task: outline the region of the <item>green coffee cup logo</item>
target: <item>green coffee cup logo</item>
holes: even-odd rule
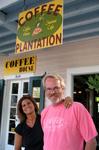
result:
[[[19,26],[17,35],[20,40],[25,42],[32,41],[47,37],[54,34],[59,28],[62,24],[62,18],[61,14],[59,14],[55,15],[53,11],[52,12],[51,11],[49,15],[47,12],[44,12],[41,16],[41,13],[37,14],[36,17],[34,16],[30,17],[30,19],[29,19],[29,15],[31,16],[31,12],[30,15],[28,12],[28,20],[27,20],[20,26]]]

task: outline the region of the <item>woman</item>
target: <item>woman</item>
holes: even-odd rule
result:
[[[43,132],[41,126],[40,119],[40,115],[38,113],[38,107],[34,100],[32,99],[34,98],[28,95],[26,95],[22,97],[19,101],[17,107],[18,117],[20,121],[20,122],[16,128],[15,131],[15,150],[21,150],[22,145],[25,149],[26,150],[43,150]],[[67,108],[71,106],[73,102],[71,98],[70,97],[66,97],[64,103],[65,107]]]
[[[37,105],[31,96],[27,95],[25,96],[24,96],[19,100],[17,108],[18,112],[18,116],[20,120],[20,122],[16,128],[15,131],[16,132],[15,135],[15,150],[20,150],[22,146],[25,147],[25,150],[43,150],[43,132],[41,126],[40,119],[40,115],[38,113],[38,109]]]

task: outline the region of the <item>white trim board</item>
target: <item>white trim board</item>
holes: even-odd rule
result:
[[[28,73],[26,74],[22,74],[14,75],[4,76],[5,81],[6,80],[11,79],[17,79],[28,78],[34,76],[34,73]]]
[[[68,96],[72,96],[73,92],[73,87],[72,89],[73,85],[73,81],[72,83],[73,79],[74,74],[75,75],[79,75],[90,74],[99,73],[99,65],[95,65],[97,66],[88,66],[84,67],[70,68],[67,69],[66,80],[66,95]]]

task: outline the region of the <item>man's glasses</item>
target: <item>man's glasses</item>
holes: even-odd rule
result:
[[[46,88],[45,91],[49,93],[54,92],[58,92],[59,91],[61,87],[57,87],[57,86],[53,88]]]

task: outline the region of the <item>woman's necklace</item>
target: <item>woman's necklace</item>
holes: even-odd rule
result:
[[[36,117],[32,118],[29,118],[31,119],[27,118],[26,123],[28,126],[32,128],[34,126],[36,119]]]

